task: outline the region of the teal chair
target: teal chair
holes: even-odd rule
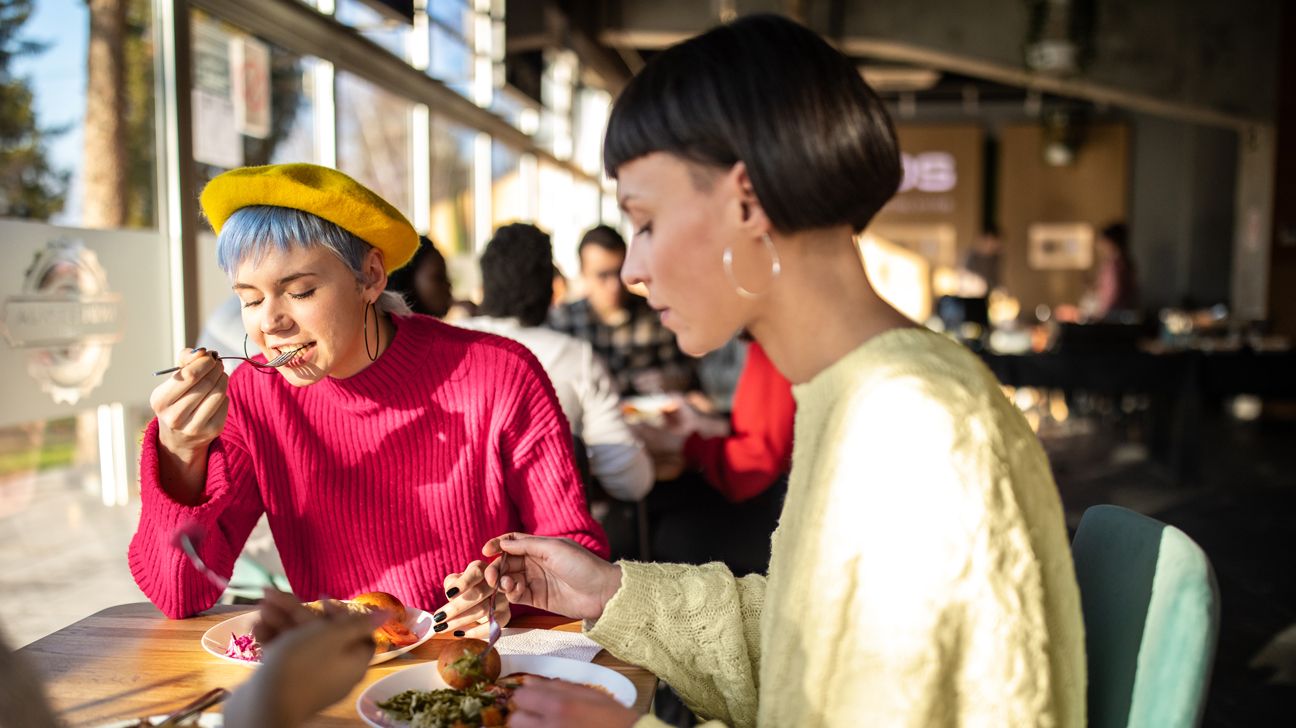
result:
[[[1088,718],[1092,728],[1169,728],[1197,726],[1203,713],[1217,636],[1219,609],[1218,587],[1206,553],[1182,531],[1151,518],[1120,507],[1101,504],[1085,511],[1073,542],[1073,554],[1085,621],[1088,668]]]

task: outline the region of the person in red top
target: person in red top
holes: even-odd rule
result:
[[[791,462],[795,408],[790,382],[775,368],[759,344],[752,341],[735,391],[729,419],[702,414],[681,399],[675,409],[666,414],[662,428],[642,423],[636,429],[656,458],[663,460],[682,457],[686,472],[672,483],[659,484],[648,496],[653,559],[690,563],[724,560],[736,573],[763,573],[769,557],[769,539],[777,522]],[[698,488],[698,474],[711,489]]]
[[[682,453],[686,467],[701,472],[708,483],[732,503],[742,503],[761,494],[790,471],[795,407],[790,382],[773,366],[759,343],[750,342],[747,357],[735,391],[729,422],[720,420],[721,431],[717,432],[714,425],[698,423],[683,442]]]
[[[169,617],[182,618],[209,608],[221,595],[171,543],[178,529],[196,527],[205,534],[197,549],[208,567],[227,578],[256,520],[266,513],[288,579],[299,599],[344,598],[375,590],[393,593],[407,605],[435,612],[435,631],[485,637],[489,591],[482,579],[479,544],[502,533],[520,529],[569,538],[607,556],[606,536],[589,515],[573,455],[570,429],[543,368],[525,347],[508,339],[448,326],[428,316],[411,315],[401,298],[384,290],[389,272],[411,258],[418,237],[403,216],[380,198],[336,170],[296,164],[234,170],[213,179],[202,195],[203,208],[218,234],[218,257],[242,303],[242,323],[257,354],[227,377],[214,352],[188,349],[180,354],[180,369],[157,386],[149,400],[156,416],[143,435],[141,460],[141,519],[129,550],[130,570],[144,594]],[[286,352],[297,352],[288,363],[272,371],[263,363]],[[496,602],[499,618],[509,618],[507,602]]]

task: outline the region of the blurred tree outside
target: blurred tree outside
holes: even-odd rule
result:
[[[85,121],[83,226],[94,228],[149,227],[156,226],[156,159],[155,148],[153,51],[148,0],[87,0],[90,21]]]
[[[42,128],[37,122],[30,79],[14,77],[11,65],[16,58],[39,55],[47,49],[48,43],[18,37],[34,10],[31,0],[0,0],[0,216],[45,220],[62,210],[68,189],[69,172],[54,169],[48,158],[47,145],[50,139],[67,130],[54,128]]]

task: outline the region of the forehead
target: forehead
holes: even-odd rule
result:
[[[235,282],[248,284],[275,281],[285,276],[303,272],[308,272],[323,276],[335,275],[346,272],[346,266],[332,251],[321,246],[306,246],[295,245],[287,249],[271,248],[259,256],[247,256],[237,267],[234,278]]]
[[[596,245],[587,245],[580,253],[582,268],[589,270],[611,268],[618,268],[624,263],[624,253],[611,251]]]

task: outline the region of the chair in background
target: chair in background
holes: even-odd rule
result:
[[[1196,726],[1204,708],[1217,636],[1219,613],[1218,589],[1212,568],[1204,551],[1179,529],[1118,506],[1105,505],[1089,508],[1084,514],[1073,541],[1073,554],[1083,607],[1088,665],[1088,725],[1099,728]]]

